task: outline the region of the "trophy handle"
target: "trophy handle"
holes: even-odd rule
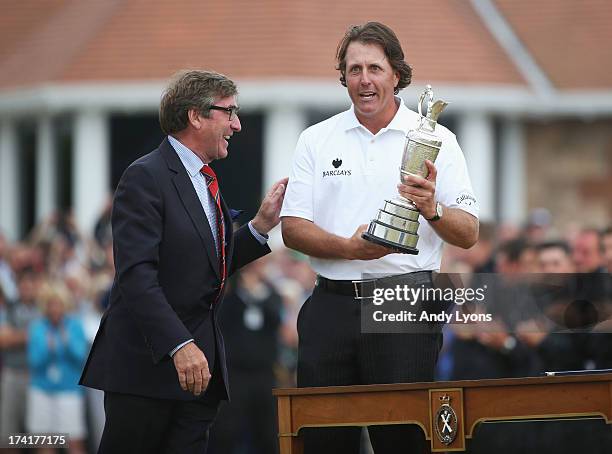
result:
[[[433,97],[434,99],[433,91],[431,85],[427,84],[424,92],[420,96],[418,104],[418,112],[421,117],[426,116],[430,111],[433,104]],[[426,97],[427,99],[427,108],[426,113],[427,114],[423,115],[422,110],[422,104]]]

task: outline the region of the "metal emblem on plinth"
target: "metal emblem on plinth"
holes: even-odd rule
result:
[[[439,115],[448,104],[441,100],[433,101],[434,97],[432,87],[428,84],[419,99],[418,108],[420,119],[417,128],[409,131],[407,135],[400,170],[400,182],[406,175],[417,175],[427,179],[428,171],[425,160],[435,161],[443,142],[435,133],[435,128]],[[420,212],[412,201],[399,195],[392,200],[386,200],[382,209],[378,210],[377,218],[372,220],[367,231],[363,233],[362,237],[367,240],[393,249],[399,252],[411,254],[418,254],[417,244],[419,237],[417,233],[419,225],[418,219]],[[422,115],[422,104],[427,99],[427,107],[426,116]]]
[[[435,431],[439,441],[445,445],[451,444],[456,438],[458,430],[458,421],[457,416],[454,410],[450,405],[450,396],[445,395],[440,397],[441,404],[436,413],[435,418]]]

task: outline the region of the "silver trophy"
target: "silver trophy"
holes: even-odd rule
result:
[[[424,160],[435,161],[443,142],[435,133],[435,128],[439,115],[448,104],[441,100],[433,101],[434,97],[432,87],[428,84],[419,99],[418,110],[420,118],[417,128],[408,132],[404,148],[400,170],[400,179],[403,183],[404,176],[411,175],[416,175],[427,178],[429,172]],[[418,254],[417,244],[419,237],[417,233],[419,226],[418,220],[420,212],[412,201],[399,195],[392,200],[385,200],[384,207],[378,211],[377,217],[371,221],[367,231],[363,233],[362,237],[367,240],[393,249],[398,252],[410,254]],[[427,108],[426,115],[422,116],[422,104],[427,99]]]

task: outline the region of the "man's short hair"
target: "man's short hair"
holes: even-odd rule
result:
[[[520,259],[523,252],[531,247],[527,240],[523,237],[519,237],[514,239],[509,240],[501,244],[498,249],[498,254],[502,254],[506,257],[509,262],[513,263],[517,263]]]
[[[562,250],[568,257],[571,253],[571,249],[569,245],[566,241],[560,240],[552,240],[550,241],[542,242],[536,246],[537,253],[540,253],[545,250],[552,249],[558,249]]]
[[[412,69],[404,60],[404,54],[400,43],[396,35],[390,28],[383,24],[378,22],[369,22],[362,25],[351,26],[343,37],[338,46],[336,54],[337,64],[336,69],[340,71],[340,81],[343,86],[347,86],[345,77],[346,71],[346,54],[349,44],[355,41],[365,44],[377,44],[381,46],[393,70],[398,72],[399,76],[399,80],[394,92],[396,94],[411,83]]]
[[[212,71],[194,70],[184,70],[176,73],[172,78],[161,99],[159,111],[159,120],[161,128],[166,135],[181,131],[188,126],[188,113],[190,109],[197,109],[203,116],[207,117],[211,114],[209,109],[218,99],[236,95],[237,89],[235,83],[224,75]]]

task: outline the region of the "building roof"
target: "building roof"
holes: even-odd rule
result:
[[[187,67],[208,68],[223,72],[234,78],[265,79],[336,79],[335,52],[338,42],[349,25],[375,20],[385,23],[395,30],[402,43],[408,61],[413,67],[415,81],[474,85],[478,84],[524,86],[526,82],[467,1],[441,0],[435,2],[382,0],[376,2],[348,0],[327,1],[319,0],[227,0],[223,2],[204,2],[198,0],[21,0],[0,0],[5,15],[0,21],[0,88],[6,89],[50,83],[163,80],[176,70]]]
[[[540,66],[548,76],[556,88],[563,90],[574,89],[593,89],[612,88],[612,28],[610,24],[612,20],[612,2],[605,0],[495,0],[496,5]]]
[[[220,3],[195,0],[0,0],[3,13],[0,17],[0,91],[49,83],[70,84],[78,82],[139,82],[165,79],[180,68],[207,68],[226,73],[232,78],[258,80],[337,80],[334,56],[338,42],[349,25],[375,20],[385,23],[395,30],[402,43],[408,62],[413,66],[415,82],[462,86],[495,85],[529,87],[518,62],[497,41],[474,8],[476,2],[493,4],[544,74],[558,90],[612,88],[612,34],[612,3],[608,0],[442,0],[431,2],[416,0],[335,0],[226,0]]]

